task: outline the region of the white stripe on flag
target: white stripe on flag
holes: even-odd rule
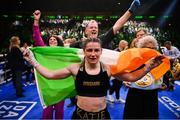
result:
[[[111,50],[107,49],[103,49],[102,52],[102,54],[100,58],[100,61],[104,63],[104,64],[115,65],[117,62],[119,57],[119,53],[121,53],[113,50]],[[84,58],[84,56],[83,49],[79,49],[77,53],[81,60],[85,59]]]

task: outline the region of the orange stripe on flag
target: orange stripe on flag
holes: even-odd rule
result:
[[[122,52],[120,52],[118,60],[116,65],[111,65],[111,71],[112,75],[115,75],[120,74],[124,72],[130,72],[137,69],[139,67],[147,62],[148,62],[148,60],[156,56],[161,55],[158,51],[152,49],[146,48],[131,48],[133,49],[129,49]],[[155,78],[157,80],[163,76],[170,68],[170,63],[168,58],[164,58],[162,64],[155,68],[151,71],[152,74]]]

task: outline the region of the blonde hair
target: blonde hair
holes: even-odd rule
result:
[[[144,28],[141,27],[137,29],[136,34],[141,31],[142,31],[146,34],[148,34],[148,31]]]
[[[137,38],[135,38],[131,41],[130,48],[136,48],[138,46],[136,45],[138,41]]]
[[[144,36],[138,40],[137,45],[138,48],[146,48],[146,45],[150,43],[153,44],[156,49],[158,49],[158,42],[157,41],[153,36],[149,35],[146,35]]]
[[[85,26],[86,29],[90,23],[97,23],[98,26],[98,22],[95,20],[90,20],[90,22],[89,20]]]
[[[19,47],[20,43],[20,40],[18,36],[12,36],[10,39],[10,44],[9,48],[11,51],[11,48],[15,46],[19,48],[20,46]]]
[[[119,43],[120,44],[124,43],[128,45],[128,42],[125,40],[120,40]]]
[[[120,47],[118,48],[122,50],[120,51],[128,49],[129,45],[128,47],[128,42],[125,40],[120,40],[119,43],[118,47]],[[122,44],[123,45],[127,45],[125,46],[123,46],[125,48],[122,48]]]

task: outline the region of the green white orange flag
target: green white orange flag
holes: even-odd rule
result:
[[[136,69],[143,64],[145,64],[149,59],[158,55],[160,55],[160,53],[154,50],[146,48],[133,48],[122,52],[118,52],[111,50],[103,49],[103,52],[101,56],[100,61],[111,66],[111,71],[112,75],[116,75],[120,74],[124,72],[130,72]],[[69,77],[65,79],[54,80],[48,79],[47,79],[42,76],[36,71],[35,70],[35,75],[37,86],[38,91],[40,98],[40,100],[43,106],[44,107],[58,103],[58,102],[67,98],[75,96],[76,94],[74,83],[74,79],[73,77]],[[83,55],[83,51],[84,50],[75,48],[55,47],[34,47],[36,48],[31,48],[32,52],[33,52],[36,59],[40,64],[46,67],[51,70],[60,69],[65,67],[71,64],[81,62],[84,57]],[[170,64],[168,58],[164,58],[162,64],[151,71],[151,72],[156,80],[157,80],[164,75],[163,74],[167,72],[170,68]]]

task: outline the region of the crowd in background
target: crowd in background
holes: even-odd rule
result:
[[[8,16],[4,17],[0,23],[1,29],[0,34],[2,34],[1,41],[4,46],[0,49],[0,53],[7,54],[5,62],[7,65],[5,69],[10,69],[12,74],[11,76],[16,95],[17,98],[26,97],[23,82],[23,71],[27,72],[25,84],[28,85],[37,85],[39,88],[38,92],[45,100],[45,96],[51,99],[62,96],[62,94],[57,94],[53,95],[48,93],[50,91],[55,92],[55,86],[49,89],[41,89],[41,86],[49,87],[49,84],[40,84],[40,82],[44,80],[38,78],[38,74],[45,78],[46,82],[53,79],[62,80],[71,76],[73,79],[74,86],[77,93],[71,98],[70,97],[71,102],[67,107],[75,106],[75,109],[72,115],[72,119],[111,119],[110,113],[107,108],[107,102],[115,103],[118,102],[124,104],[123,119],[159,119],[158,90],[175,90],[174,81],[179,80],[180,78],[180,52],[177,46],[179,46],[178,41],[179,36],[176,29],[172,31],[171,23],[167,23],[165,26],[161,26],[156,22],[135,20],[129,19],[134,15],[136,15],[136,10],[141,6],[141,2],[138,0],[133,0],[129,7],[122,16],[120,16],[115,19],[97,17],[93,17],[89,19],[83,18],[77,19],[68,17],[62,18],[59,16],[46,16],[48,17],[41,16],[41,10],[34,10],[32,19],[19,16],[17,15],[15,19]],[[31,47],[41,47],[48,48],[49,52],[54,48],[60,50],[64,47],[76,48],[83,51],[83,58],[80,63],[73,64],[53,70],[40,64],[42,60],[38,60],[38,56],[34,57],[33,52],[29,48]],[[58,99],[54,102],[47,104],[44,102],[43,110],[41,119],[64,119],[64,106],[65,98],[70,98],[66,97],[62,99]],[[125,100],[120,95],[120,90],[123,85],[128,90]],[[113,65],[113,67],[109,65],[112,60],[109,56],[110,55],[119,56]],[[107,54],[107,61],[103,61],[104,59],[100,55]],[[37,73],[35,77],[32,75],[34,71]],[[61,89],[61,86],[57,85],[57,89]],[[104,51],[110,51],[109,55]],[[64,89],[62,93],[66,93]],[[31,80],[29,79],[32,74]],[[132,68],[126,67],[131,66]],[[66,50],[71,50],[67,48]]]
[[[176,39],[174,38],[178,38],[177,33],[173,27],[171,27],[175,25],[168,24],[167,27],[163,28],[156,25],[155,24],[148,21],[140,20],[129,20],[124,26],[119,33],[114,39],[114,44],[115,42],[114,48],[118,46],[118,43],[120,39],[124,39],[128,41],[129,44],[135,36],[135,31],[140,27],[142,27],[148,30],[148,32],[155,36],[158,41],[161,45],[167,40],[168,40],[172,41],[175,45],[179,47],[180,46]],[[40,21],[41,27],[42,37],[44,38],[48,38],[51,34],[55,34],[60,36],[63,40],[67,38],[75,38],[76,40],[80,40],[84,35],[83,31],[84,27],[88,20],[84,20],[66,19],[41,19],[41,23]],[[31,44],[33,44],[32,35],[32,21],[31,19],[23,20],[25,19],[19,20],[4,20],[4,24],[7,24],[7,28],[2,31],[2,35],[1,40],[2,44],[0,49],[0,53],[2,53],[7,50],[8,44],[8,40],[9,40],[11,36],[16,35],[20,37],[22,41],[22,43],[27,42]],[[100,29],[99,33],[104,33],[108,28],[114,24],[115,20],[105,19],[107,20],[98,20],[99,27]],[[11,28],[11,31],[7,30]],[[10,32],[6,32],[6,30],[8,31]]]
[[[80,40],[84,35],[83,30],[84,32],[84,27],[87,23],[88,20],[77,21],[75,22],[72,20],[71,20],[64,22],[59,23],[55,22],[58,21],[55,19],[53,20],[47,21],[43,21],[42,28],[41,26],[42,31],[42,35],[44,38],[48,38],[51,34],[55,34],[62,38],[62,40],[66,39],[67,38],[75,38],[76,40]],[[119,33],[114,39],[114,48],[116,48],[118,46],[119,40],[124,39],[128,41],[129,44],[135,36],[135,32],[136,32],[138,28],[143,28],[147,30],[149,34],[153,35],[159,42],[159,43],[163,44],[166,40],[170,40],[170,32],[168,31],[166,31],[156,26],[154,26],[147,22],[135,21],[130,20],[125,24],[123,28]],[[110,25],[111,27],[111,23],[107,24],[105,24],[109,22],[99,21],[98,22],[98,23],[100,27],[100,33],[104,33],[104,30],[105,32]],[[66,27],[67,23],[69,23],[68,26],[67,25]],[[72,21],[74,22],[71,22]]]
[[[113,41],[111,49],[113,50],[120,51],[120,52],[129,48],[131,43],[136,36],[135,36],[139,28],[140,28],[146,31],[147,32],[143,34],[155,36],[154,37],[157,39],[159,44],[158,48],[163,48],[163,51],[159,50],[160,51],[167,56],[172,57],[172,65],[175,59],[174,56],[170,56],[176,54],[177,57],[178,58],[180,58],[180,53],[177,47],[174,48],[173,44],[171,43],[172,39],[170,38],[170,34],[168,31],[164,31],[158,27],[150,25],[148,22],[144,22],[134,21],[131,20],[127,22],[119,32],[118,33],[117,36],[113,38]],[[41,36],[44,41],[43,45],[36,45],[39,46],[43,46],[51,40],[51,37],[56,37],[51,35],[57,35],[58,39],[62,42],[61,46],[67,47],[71,47],[71,44],[73,44],[78,41],[82,42],[85,37],[86,37],[84,32],[86,26],[89,21],[85,20],[79,21],[71,20],[52,19],[45,21],[46,20],[41,20],[40,24],[41,24],[40,30],[41,32]],[[114,84],[119,86],[112,86],[108,97],[110,102],[118,102],[125,103],[126,101],[122,99],[119,95],[119,90],[122,85],[122,81],[119,83],[115,83],[118,81],[113,79],[112,81]],[[17,91],[17,96],[22,97],[24,97],[22,88],[22,84],[21,84],[17,86],[17,83],[21,83],[18,80],[16,84],[14,81],[14,85]],[[172,81],[172,85],[170,85],[171,83],[169,75],[165,75],[165,83],[167,88],[168,86],[168,90],[174,90],[174,84]],[[105,32],[109,26],[113,26],[110,24],[104,27],[104,22],[98,21],[98,25],[100,26],[100,34]],[[15,68],[14,73],[14,74],[18,74],[20,78],[22,73],[22,69],[19,74]],[[26,69],[27,71],[31,72],[32,66],[29,66],[29,69],[27,66]],[[20,42],[16,42],[18,44],[14,46],[18,48],[18,50],[20,47]],[[116,92],[116,98],[112,98],[113,91],[114,92]],[[19,50],[20,58],[21,59],[23,59],[21,51]],[[177,55],[174,49],[172,53],[168,53],[171,52],[171,48],[176,49]],[[154,97],[157,98],[157,89],[155,92],[156,96]],[[25,63],[24,66],[27,63],[22,61],[21,60],[22,64]],[[128,115],[124,117],[126,118],[130,114],[132,113],[127,113]],[[169,48],[165,45],[167,44],[170,46]],[[123,41],[125,45],[120,44],[122,43]],[[21,42],[27,44],[29,44],[25,42]],[[144,93],[144,90],[142,90],[142,93]],[[19,41],[21,39],[17,38],[18,40]],[[26,81],[29,82],[29,80]],[[157,107],[156,104],[155,107]],[[154,112],[151,113],[154,114]],[[12,42],[12,37],[11,40]],[[32,42],[31,45],[33,44]],[[47,45],[50,46],[52,45]],[[124,48],[121,47],[123,46]]]

